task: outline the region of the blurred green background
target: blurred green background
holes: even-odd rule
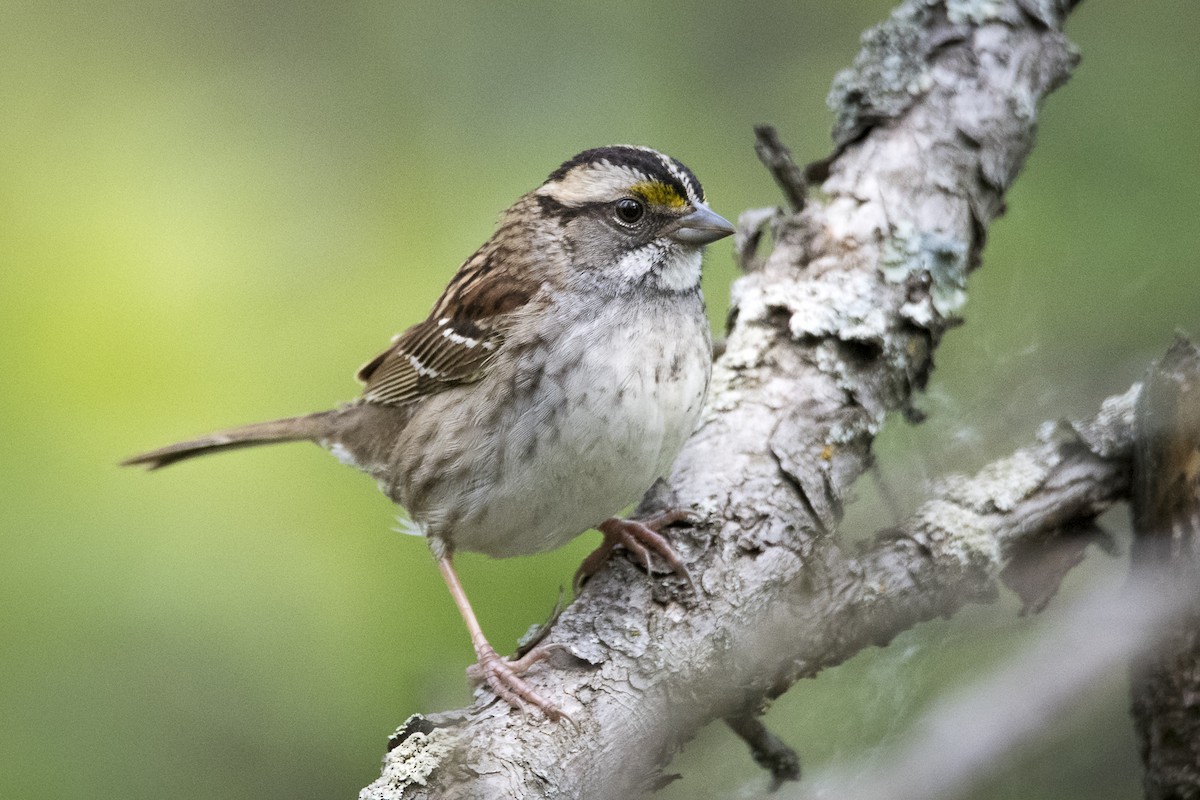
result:
[[[675,155],[698,172],[716,209],[728,216],[780,200],[752,153],[752,123],[772,121],[803,161],[826,154],[831,118],[823,103],[832,76],[855,56],[860,31],[887,15],[891,2],[499,3],[6,2],[0,8],[0,218],[0,486],[0,798],[348,798],[376,775],[386,735],[410,713],[466,703],[467,638],[422,542],[392,533],[394,509],[370,482],[310,446],[242,452],[147,475],[113,466],[122,456],[221,426],[324,408],[356,395],[353,370],[424,314],[458,263],[488,236],[498,212],[578,149],[611,142],[649,143]],[[907,508],[946,469],[969,470],[1029,439],[1040,419],[1091,413],[1103,396],[1126,389],[1179,327],[1199,332],[1200,5],[1191,0],[1088,0],[1068,28],[1085,58],[1074,79],[1045,105],[1040,141],[972,280],[966,326],[948,335],[924,406],[933,416],[925,426],[891,425],[878,446],[884,476]],[[932,697],[996,663],[1040,626],[1016,617],[1011,599],[924,627],[795,689],[768,717],[811,766],[893,742]],[[978,798],[1124,798],[1138,795],[1138,768],[1121,669],[1052,734],[1006,764]],[[547,612],[596,534],[554,554],[510,561],[462,557],[463,577],[491,637],[503,650]],[[727,731],[713,726],[671,766],[683,775],[662,797],[748,796],[766,783]],[[705,287],[718,325],[734,271],[727,241],[709,255]],[[859,531],[890,523],[865,484],[851,521]],[[1067,582],[1073,593],[1124,565],[1095,556]]]

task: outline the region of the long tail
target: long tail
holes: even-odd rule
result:
[[[214,433],[197,439],[177,443],[155,450],[134,456],[121,462],[120,466],[144,466],[152,470],[200,455],[221,451],[261,445],[294,441],[317,440],[330,433],[339,410],[333,410],[301,416],[253,424]]]

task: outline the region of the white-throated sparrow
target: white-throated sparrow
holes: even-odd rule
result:
[[[561,714],[518,676],[544,653],[537,649],[516,662],[499,657],[483,635],[450,562],[454,550],[469,550],[504,557],[550,550],[595,526],[606,536],[599,555],[621,542],[645,557],[651,548],[681,572],[683,567],[655,525],[612,518],[665,474],[697,422],[710,377],[711,342],[700,286],[702,246],[733,233],[732,225],[708,208],[699,180],[679,162],[647,147],[613,146],[588,150],[567,161],[504,213],[495,234],[460,267],[427,319],[394,338],[392,346],[358,371],[366,389],[360,399],[330,411],[241,427],[145,453],[123,462],[157,468],[207,452],[282,441],[312,440],[373,477],[426,537],[470,633],[479,663],[473,670],[510,704],[534,703],[553,719]],[[594,569],[599,558],[590,557],[582,569]]]

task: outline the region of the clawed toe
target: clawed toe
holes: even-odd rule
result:
[[[701,515],[688,509],[671,509],[642,522],[647,527],[656,532],[660,531],[664,527],[681,522],[697,524],[702,521]]]
[[[617,543],[606,535],[604,541],[593,551],[587,556],[577,569],[572,582],[574,592],[577,596],[584,585],[603,566]]]
[[[605,541],[583,561],[575,575],[574,584],[577,592],[590,576],[599,569],[617,544],[622,545],[645,563],[647,573],[652,573],[651,551],[660,556],[675,573],[685,580],[694,592],[696,587],[686,567],[666,538],[658,531],[667,526],[681,521],[698,522],[698,516],[688,510],[676,509],[664,513],[645,521],[628,520],[613,518],[604,521],[598,528],[604,535]]]
[[[495,694],[515,708],[525,712],[527,703],[539,708],[549,720],[556,721],[568,716],[533,690],[519,675],[561,646],[552,644],[535,647],[522,657],[511,661],[500,657],[488,642],[469,603],[456,573],[453,568],[449,552],[442,552],[437,559],[440,570],[470,634],[478,662],[467,670],[468,676],[479,682],[486,682]]]
[[[567,715],[541,696],[520,676],[534,664],[546,658],[558,645],[548,645],[535,648],[520,658],[511,661],[498,655],[490,646],[478,649],[478,662],[467,669],[468,676],[474,681],[487,683],[495,694],[513,707],[523,712],[527,710],[526,704],[536,706],[551,722],[560,720]]]

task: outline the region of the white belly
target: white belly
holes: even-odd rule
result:
[[[560,340],[554,352],[534,356],[524,368],[540,376],[536,391],[497,421],[495,446],[480,454],[480,481],[454,498],[460,509],[448,531],[434,530],[439,514],[431,515],[425,529],[446,539],[454,549],[477,551],[500,557],[545,551],[561,545],[639,500],[646,490],[667,471],[697,423],[709,381],[711,356],[707,322],[697,301],[695,308],[670,310],[670,319],[598,320],[579,335]]]

